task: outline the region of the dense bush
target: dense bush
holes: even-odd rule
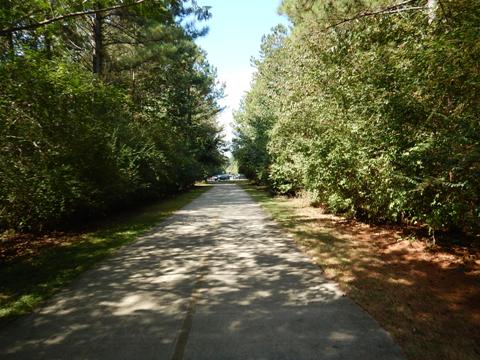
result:
[[[284,1],[284,7],[295,24],[291,33],[283,38],[281,46],[274,47],[272,56],[260,60],[255,81],[244,106],[237,116],[238,134],[235,153],[240,154],[245,151],[268,153],[269,163],[261,166],[268,172],[268,183],[281,193],[294,193],[302,188],[309,191],[317,202],[324,204],[332,210],[378,221],[417,221],[428,224],[431,229],[461,229],[468,232],[478,232],[480,221],[480,158],[479,89],[480,83],[478,35],[480,16],[478,2],[446,1],[437,9],[435,20],[430,24],[425,11],[400,11],[394,14],[385,13],[377,16],[361,16],[367,12],[365,3],[344,1],[335,6],[325,1],[311,1],[309,7],[303,9],[298,2]],[[263,98],[268,100],[269,124],[266,130],[251,109],[251,104],[261,102]],[[267,135],[268,141],[255,142],[255,134],[259,128]],[[281,59],[282,69],[273,68],[268,64],[272,58]],[[339,19],[354,19],[329,28]],[[407,7],[425,5],[423,1],[412,2]],[[246,163],[238,156],[240,168]],[[265,79],[269,79],[265,90]]]
[[[50,27],[10,33],[0,61],[0,227],[26,230],[41,230],[68,226],[135,202],[167,195],[187,188],[225,161],[220,149],[222,142],[215,120],[221,90],[216,88],[215,74],[204,58],[204,54],[193,42],[193,27],[189,30],[179,25],[182,14],[193,14],[179,1],[167,1],[166,9],[142,7],[125,8],[108,16],[109,23],[101,23],[103,40],[99,45],[112,44],[102,49],[103,65],[93,69],[89,68],[91,56],[90,39],[83,38],[82,23],[91,21],[82,17],[70,19],[65,33],[59,32],[54,22]],[[0,24],[3,29],[27,10],[19,5],[0,8]],[[65,2],[66,8],[52,9],[62,13],[77,9],[73,3]],[[128,35],[115,29],[114,23],[131,30]],[[163,40],[162,44],[155,39],[160,36]],[[43,17],[50,16],[48,8]],[[116,3],[105,2],[105,7]]]

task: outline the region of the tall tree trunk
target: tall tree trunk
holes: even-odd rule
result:
[[[8,36],[8,52],[12,60],[15,58],[15,51],[14,38],[14,34],[12,31]]]
[[[104,58],[103,53],[103,41],[102,26],[103,18],[100,13],[93,14],[93,54],[92,63],[93,61],[92,68],[94,74],[102,75]]]
[[[44,36],[45,44],[45,50],[47,59],[52,59],[52,38],[51,33],[47,30]]]
[[[437,8],[438,6],[438,0],[428,0],[428,3],[427,3],[429,23],[430,25],[434,20],[435,22]]]
[[[50,59],[52,58],[52,50],[53,52],[52,46],[53,48],[52,41],[52,33],[48,30],[48,26],[45,26],[45,32],[44,36],[45,46],[45,50],[47,58]],[[50,8],[52,12],[53,13],[56,7],[56,0],[50,0]]]

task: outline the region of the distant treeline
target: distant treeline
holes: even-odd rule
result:
[[[215,72],[207,62],[204,54],[193,41],[195,37],[203,35],[206,30],[196,26],[209,17],[208,10],[197,6],[195,2],[172,0],[121,1],[117,0],[65,1],[2,1],[0,10],[0,229],[41,230],[68,226],[79,221],[106,213],[114,208],[151,198],[158,198],[187,188],[223,164],[225,160],[220,150],[223,144],[214,118],[220,109],[217,103],[223,91],[217,87]]]
[[[290,194],[307,191],[315,202],[333,211],[373,221],[404,222],[427,224],[430,230],[458,230],[478,234],[480,223],[480,2],[467,0],[410,1],[348,0],[331,1],[313,0],[306,1],[284,0],[281,9],[294,24],[290,32],[280,25],[263,39],[252,87],[236,116],[237,135],[234,145],[234,155],[239,165],[239,171],[260,182],[268,184],[279,193]]]

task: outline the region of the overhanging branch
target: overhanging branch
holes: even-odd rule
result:
[[[377,10],[372,10],[361,12],[352,17],[341,20],[331,25],[327,26],[324,30],[328,30],[336,27],[345,23],[360,19],[366,17],[382,15],[394,14],[408,11],[423,10],[427,7],[423,6],[413,6],[407,7],[405,6],[413,3],[418,1],[416,0],[408,0],[397,4]]]
[[[70,18],[84,16],[94,14],[107,12],[119,9],[133,6],[138,5],[145,2],[145,0],[137,0],[131,3],[119,5],[114,6],[105,8],[81,11],[66,14],[55,17],[31,24],[7,28],[0,30],[0,36],[5,36],[17,31],[32,30],[55,22]]]

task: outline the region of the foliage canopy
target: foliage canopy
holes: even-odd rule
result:
[[[208,10],[197,5],[195,1],[169,0],[122,1],[118,0],[66,1],[39,0],[23,2],[9,0],[1,3],[0,10],[0,68],[0,227],[35,230],[52,228],[100,215],[116,207],[149,198],[163,196],[186,188],[225,162],[221,149],[223,142],[215,118],[220,109],[217,101],[222,95],[222,89],[217,86],[215,70],[206,62],[205,53],[194,44],[193,39],[207,32],[200,22],[209,17]],[[45,25],[38,26],[47,19],[59,19]],[[23,26],[29,29],[8,31]],[[114,10],[94,12],[108,7]]]
[[[284,0],[281,8],[294,23],[291,32],[278,28],[264,38],[253,85],[236,117],[237,129],[234,152],[241,171],[259,181],[267,183],[280,193],[292,194],[302,190],[308,191],[317,203],[323,204],[331,210],[377,221],[409,221],[427,224],[431,230],[454,229],[478,233],[480,222],[480,94],[479,39],[480,9],[478,1],[441,1],[434,14],[425,0],[399,2],[350,0],[335,1],[315,0],[304,1]]]

